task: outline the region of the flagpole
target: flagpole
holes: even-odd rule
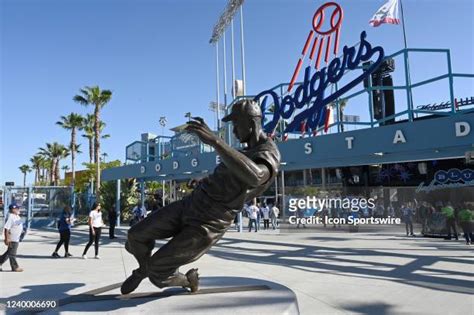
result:
[[[400,1],[400,5],[402,22],[402,27],[404,40],[405,54],[406,58],[405,59],[406,65],[405,69],[406,73],[407,87],[408,100],[409,118],[410,121],[413,121],[413,103],[411,87],[410,69],[409,64],[409,54],[407,50],[408,49],[405,25],[404,12],[403,7],[402,0],[398,0]]]
[[[402,18],[402,25],[404,41],[405,49],[409,48],[407,46],[407,42],[405,26],[404,15],[402,0],[398,0],[400,1],[401,14]]]

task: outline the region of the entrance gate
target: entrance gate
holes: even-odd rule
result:
[[[74,201],[72,188],[65,186],[31,186],[27,187],[11,186],[3,186],[3,194],[4,210],[1,218],[2,224],[8,215],[8,206],[14,203],[20,207],[20,216],[26,220],[26,224],[28,228],[52,227],[56,224],[56,220],[59,216],[66,205],[71,206],[74,210]]]

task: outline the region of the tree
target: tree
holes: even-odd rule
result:
[[[66,174],[69,169],[71,169],[66,165],[62,166],[61,168],[64,172],[64,181],[66,178]]]
[[[44,159],[41,155],[37,154],[30,159],[30,160],[32,167],[35,171],[35,179],[34,184],[38,183],[40,178],[41,174],[40,174],[44,160]]]
[[[60,160],[66,158],[69,154],[69,150],[65,146],[55,142],[51,144],[46,142],[46,148],[39,148],[40,154],[46,158],[51,160],[50,170],[51,180],[52,185],[58,185],[59,175],[59,164]]]
[[[51,170],[52,165],[52,161],[51,159],[41,155],[41,153],[37,153],[42,157],[41,165],[41,169],[42,173],[40,177],[41,177],[40,181],[44,183],[48,183],[48,177],[49,179],[49,183],[52,182],[52,177],[51,179],[52,174],[50,170]]]
[[[88,139],[89,147],[89,163],[93,163],[94,155],[94,146],[93,142],[94,138],[94,115],[90,114],[87,114],[84,120],[84,133],[82,136]],[[103,134],[102,136],[102,133],[106,125],[106,123],[102,121],[101,120],[99,128],[101,134],[101,139],[106,139],[110,137],[110,135],[108,134]]]
[[[106,162],[106,157],[108,157],[108,155],[105,151],[103,154],[102,152],[102,162]]]
[[[90,87],[86,86],[86,87],[80,90],[80,94],[73,97],[73,100],[84,106],[94,106],[94,161],[96,164],[97,190],[97,200],[100,200],[100,157],[99,159],[100,151],[100,112],[103,107],[111,100],[112,94],[111,90],[102,90],[97,86]]]
[[[26,186],[26,177],[27,173],[31,172],[31,169],[29,165],[23,164],[25,165],[21,165],[19,168],[24,177],[23,178],[23,186]]]
[[[94,153],[95,152],[93,143],[94,137],[94,115],[90,114],[87,114],[85,118],[84,129],[84,133],[82,136],[88,139],[89,149],[89,164],[95,164],[93,163]],[[103,121],[100,121],[99,127],[101,135],[101,139],[105,139],[110,137],[110,135],[108,134],[103,134],[102,136],[102,131],[103,131],[106,125]],[[91,179],[93,178],[92,176]]]
[[[88,139],[89,149],[89,163],[93,163],[94,151],[94,147],[93,143],[94,135],[94,126],[93,128],[94,122],[94,116],[91,114],[87,114],[84,120],[84,133],[82,136]]]
[[[39,155],[43,158],[42,166],[43,168],[43,172],[42,179],[46,181],[50,184],[52,184],[54,180],[53,171],[54,165],[53,160],[51,157],[52,155],[49,148],[48,147],[49,143],[47,143],[45,148],[41,148],[40,146],[38,154]]]
[[[120,199],[120,210],[122,219],[126,221],[130,219],[132,215],[132,211],[131,211],[138,201],[140,197],[140,193],[137,191],[136,180],[134,179],[122,179],[120,184],[121,188]],[[105,181],[101,187],[101,201],[104,209],[115,209],[114,206],[116,198],[116,181]],[[121,166],[121,162],[118,160],[105,163],[101,163],[101,170],[108,168]]]
[[[75,155],[78,151],[78,146],[76,143],[76,131],[84,129],[84,118],[80,115],[75,113],[71,113],[67,116],[61,116],[61,120],[55,123],[67,130],[71,130],[71,137],[69,149],[71,156],[72,186],[76,185],[75,184]]]

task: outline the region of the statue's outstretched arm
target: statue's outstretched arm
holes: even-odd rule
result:
[[[231,147],[212,132],[203,119],[195,118],[198,121],[192,121],[188,122],[188,126],[186,127],[186,131],[194,133],[198,136],[203,143],[210,145],[215,148],[216,151],[225,165],[243,182],[252,187],[258,186],[266,182],[271,176],[269,167],[262,163],[263,164],[256,163],[240,152]]]

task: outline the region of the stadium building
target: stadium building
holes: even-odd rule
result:
[[[434,206],[447,202],[474,202],[474,96],[460,95],[456,85],[460,80],[473,80],[474,74],[457,73],[452,69],[450,49],[432,49],[406,48],[392,54],[386,54],[382,47],[371,41],[365,32],[361,32],[359,43],[339,50],[337,33],[320,37],[315,26],[315,33],[307,38],[291,80],[255,95],[244,95],[239,81],[235,81],[234,100],[225,107],[225,114],[231,110],[232,104],[243,97],[252,98],[260,103],[264,117],[264,129],[278,144],[282,157],[279,175],[264,197],[270,202],[276,201],[282,209],[287,209],[288,197],[309,194],[348,195],[374,197],[386,210],[390,205],[397,207],[406,202],[428,202]],[[172,188],[171,200],[176,197],[176,184],[204,176],[213,170],[220,161],[213,149],[201,143],[196,136],[183,132],[183,125],[172,129],[175,133],[171,138],[144,133],[141,138],[126,147],[126,166],[103,170],[102,180],[107,181],[135,178],[142,183],[149,181],[160,181]],[[418,61],[429,55],[436,55],[439,61],[436,66],[443,73],[415,80]],[[238,147],[229,124],[223,124],[216,132],[233,146]],[[440,98],[428,103],[427,88],[436,89]],[[319,38],[321,43],[326,39],[327,46],[317,45],[313,37]],[[332,15],[337,17],[338,5]],[[309,65],[303,69],[302,64],[307,61]],[[313,20],[317,21],[319,8]]]

